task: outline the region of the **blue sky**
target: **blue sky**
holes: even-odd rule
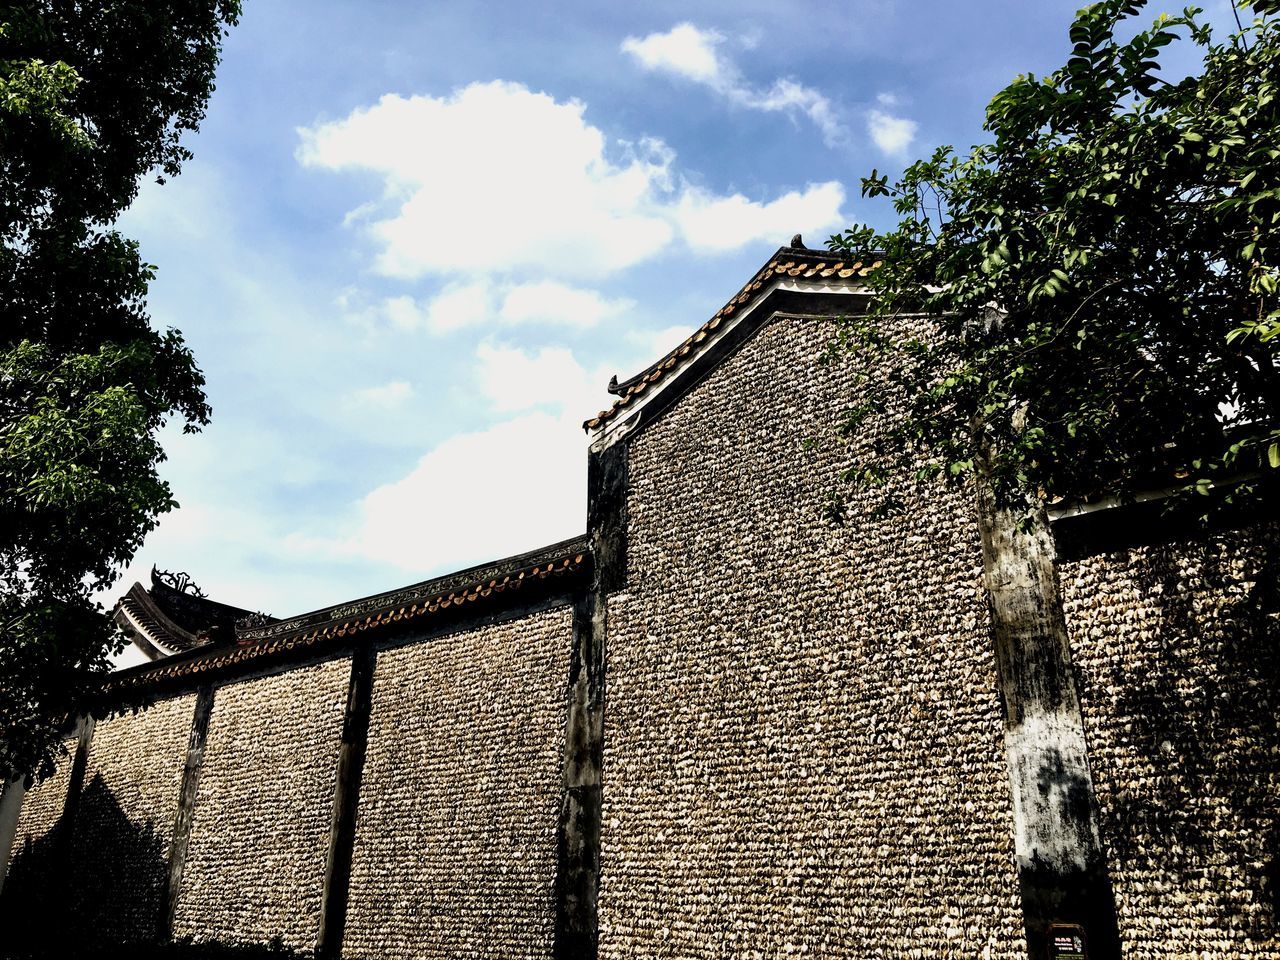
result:
[[[229,37],[206,120],[183,176],[162,187],[148,185],[120,224],[159,271],[150,296],[154,322],[183,330],[207,377],[214,423],[199,435],[168,434],[165,474],[182,506],[151,535],[120,587],[142,578],[151,565],[187,570],[214,598],[286,616],[577,534],[584,528],[585,439],[578,425],[604,403],[608,375],[635,373],[713,313],[775,249],[799,230],[812,246],[854,219],[884,224],[889,212],[858,197],[858,180],[874,167],[891,172],[940,143],[976,143],[986,100],[1020,71],[1042,72],[1064,61],[1074,1],[939,2],[552,4],[246,1],[243,20]]]

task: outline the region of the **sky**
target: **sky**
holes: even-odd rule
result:
[[[859,180],[874,168],[891,174],[941,144],[978,143],[985,103],[1017,74],[1052,70],[1070,53],[1066,32],[1078,0],[757,2],[634,4],[245,0],[243,18],[228,36],[204,127],[186,141],[196,156],[175,181],[147,185],[119,225],[159,270],[149,298],[154,323],[182,330],[206,377],[214,421],[194,436],[167,427],[164,475],[181,505],[151,534],[108,601],[156,566],[186,571],[213,598],[285,617],[578,535],[585,527],[586,420],[609,401],[604,385],[644,368],[708,318],[797,231],[811,247],[856,221],[888,226],[891,211],[859,197]]]

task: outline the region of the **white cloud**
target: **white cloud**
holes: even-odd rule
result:
[[[535,323],[547,323],[582,328],[592,327],[602,320],[622,313],[634,306],[634,301],[626,299],[607,299],[596,291],[577,288],[553,281],[544,281],[537,283],[525,284],[514,287],[507,292],[500,313],[501,318],[508,324]]]
[[[646,70],[669,73],[709,87],[737,106],[765,112],[797,112],[806,116],[818,127],[828,145],[841,144],[848,136],[829,99],[818,91],[789,78],[778,78],[769,88],[755,88],[744,80],[739,67],[719,50],[726,38],[717,31],[699,28],[690,22],[683,22],[664,33],[654,33],[642,38],[631,36],[622,41],[621,50],[630,55]]]
[[[629,341],[637,345],[641,356],[641,368],[661,358],[681,344],[698,328],[695,324],[672,325],[655,331],[632,331],[628,337]]]
[[[816,233],[828,228],[838,228],[844,221],[831,213],[839,210],[844,197],[843,189],[838,183],[809,185],[803,193],[792,191],[766,204],[756,203],[739,194],[728,197],[719,197],[693,190],[686,192],[677,209],[677,218],[688,243],[692,248],[711,251],[732,249],[746,242],[755,242],[786,235],[789,224],[808,223],[813,225],[807,230]]]
[[[889,155],[900,156],[906,153],[918,129],[918,123],[909,119],[895,116],[881,110],[874,109],[869,112],[867,121],[868,131],[878,148]]]
[[[491,316],[491,300],[487,283],[479,281],[469,284],[451,285],[430,301],[425,313],[425,324],[434,334],[446,333],[461,329],[483,325]]]
[[[440,276],[574,279],[605,276],[652,258],[679,239],[699,250],[730,250],[760,240],[760,229],[735,234],[735,225],[750,215],[773,224],[774,201],[719,196],[688,185],[676,172],[674,153],[658,140],[612,141],[585,120],[583,102],[561,102],[513,82],[476,83],[441,98],[389,95],[343,119],[300,130],[299,162],[327,170],[372,170],[383,177],[382,203],[358,218],[379,247],[377,266],[383,274],[406,279]],[[833,182],[808,186],[795,210],[805,218],[788,222],[768,236],[779,244],[794,232],[813,232],[844,223],[842,187]],[[460,279],[455,299],[440,305],[441,313],[424,321],[432,329],[456,329],[474,320],[480,297]],[[764,109],[800,108],[821,117],[824,103],[788,80],[761,95]],[[684,231],[689,206],[706,208],[692,236]],[[708,243],[716,211],[726,214],[720,237]]]
[[[578,362],[571,351],[562,347],[544,347],[531,351],[486,341],[477,348],[477,377],[481,391],[496,412],[509,413],[538,408],[551,408],[581,423],[609,399],[603,388],[608,376],[601,371],[588,373]]]
[[[580,426],[569,418],[538,411],[504,421],[487,430],[452,436],[421,458],[409,475],[371,491],[359,504],[359,530],[344,546],[351,552],[420,573],[460,565],[530,549],[578,534],[585,528],[585,452]]]
[[[491,272],[523,268],[539,272],[552,268],[593,276],[634,264],[655,254],[671,240],[672,229],[653,200],[667,180],[671,153],[655,142],[620,150],[616,161],[606,157],[605,135],[582,119],[585,107],[579,100],[562,103],[518,84],[497,81],[470,85],[445,98],[385,96],[374,106],[356,111],[343,120],[301,130],[299,157],[304,164],[334,170],[373,170],[385,178],[385,198],[394,211],[368,227],[383,248],[377,266],[388,275],[411,279],[428,273]]]
[[[735,91],[734,100],[749,108],[765,111],[785,111],[795,109],[806,115],[820,130],[827,145],[832,146],[843,143],[847,137],[847,131],[837,118],[834,107],[828,99],[816,90],[789,79],[779,79],[765,92]]]
[[[435,296],[420,302],[407,295],[392,297],[370,305],[360,306],[358,295],[348,294],[339,298],[338,305],[350,321],[371,333],[385,326],[407,332],[424,329],[439,336],[467,329],[492,329],[532,325],[586,329],[635,307],[635,301],[625,298],[608,298],[595,290],[576,287],[555,281],[520,284],[497,283],[486,278],[466,283],[448,284]]]
[[[494,310],[488,281],[480,280],[475,282],[446,284],[434,297],[422,302],[407,294],[371,301],[358,289],[347,290],[335,302],[348,322],[371,334],[388,327],[406,333],[424,329],[436,334],[445,334],[466,328],[483,326],[494,319]]]
[[[481,393],[493,411],[514,416],[487,429],[450,437],[423,456],[407,476],[369,492],[359,503],[357,533],[337,544],[313,544],[318,548],[390,563],[409,571],[424,572],[519,552],[581,533],[585,525],[585,449],[580,422],[606,402],[603,371],[587,372],[567,348],[544,348],[533,352],[485,341],[477,350],[476,377]]]
[[[627,37],[621,45],[622,51],[632,55],[645,69],[670,72],[719,89],[732,81],[732,68],[719,54],[717,47],[725,38],[716,31],[700,29],[691,23],[685,21],[665,33],[653,33],[643,38]]]
[[[402,380],[394,380],[382,385],[358,390],[352,394],[352,398],[356,405],[377,408],[383,410],[393,410],[400,407],[415,394],[411,384]]]
[[[385,300],[382,306],[382,312],[391,325],[397,329],[405,331],[413,330],[422,325],[424,319],[420,310],[412,298],[407,296],[399,296]]]

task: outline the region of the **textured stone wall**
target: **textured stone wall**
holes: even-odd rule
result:
[[[223,686],[216,690],[198,789],[189,848],[175,920],[175,935],[257,944],[278,937],[290,948],[304,950],[315,945],[350,660],[344,658],[274,676]]]
[[[1280,568],[1280,526],[1249,533],[1226,534],[1203,540],[1111,553],[1063,565],[1065,604],[1080,679],[1092,768],[1102,810],[1102,835],[1109,854],[1125,955],[1130,960],[1176,957],[1280,957],[1276,923],[1280,862],[1280,606],[1277,596]]]
[[[819,320],[774,320],[631,443],[629,469],[629,566],[627,590],[609,598],[600,949],[605,958],[847,957],[852,958],[1013,957],[1025,952],[1013,854],[1001,717],[980,578],[980,548],[970,503],[897,477],[887,489],[909,507],[893,516],[878,516],[879,494],[857,494],[847,503],[842,524],[824,518],[823,500],[850,459],[867,459],[883,420],[870,421],[847,449],[831,441],[804,451],[804,438],[828,436],[842,406],[860,389],[847,367],[818,362],[831,328]]]
[[[22,851],[46,837],[62,815],[66,800],[72,763],[77,744],[76,738],[64,740],[66,756],[62,759],[53,775],[25,792],[18,819],[18,824],[11,853],[11,862],[20,855]]]
[[[175,820],[195,702],[194,694],[162,701],[137,714],[128,714],[98,721],[94,729],[85,780],[74,828],[74,871],[71,877],[74,913],[78,926],[96,942],[126,942],[151,939],[156,935],[168,871],[168,848]]]
[[[504,624],[474,629],[378,654],[369,741],[358,815],[344,956],[364,958],[545,958],[551,954],[556,819],[559,806],[567,659],[571,636],[571,612],[565,607]]]
[[[3,892],[0,898],[0,919],[22,914],[26,900],[43,897],[55,879],[49,875],[53,859],[52,855],[59,830],[66,828],[61,822],[69,787],[71,768],[78,740],[71,738],[63,742],[66,753],[53,775],[25,793],[20,809]]]

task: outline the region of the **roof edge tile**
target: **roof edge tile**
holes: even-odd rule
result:
[[[722,323],[757,300],[775,278],[804,279],[831,279],[847,280],[864,277],[881,265],[881,261],[849,261],[830,252],[785,246],[779,249],[746,285],[706,322],[672,350],[652,364],[624,381],[611,380],[609,391],[618,397],[611,406],[583,423],[584,430],[590,432],[601,428],[636,397],[671,373],[693,361],[701,352],[700,348]]]

